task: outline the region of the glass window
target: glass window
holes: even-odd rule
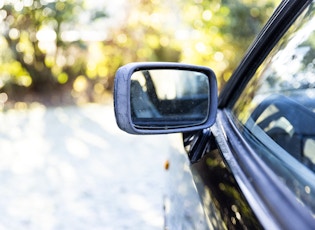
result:
[[[301,202],[310,207],[310,208],[315,215],[315,19],[314,2],[298,19],[260,67],[243,92],[232,109],[232,113],[238,123],[243,135],[261,157],[291,190]]]

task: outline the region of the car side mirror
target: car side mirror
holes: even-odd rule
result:
[[[157,62],[149,63],[130,63],[118,69],[116,73],[114,87],[114,107],[117,124],[123,130],[132,134],[159,134],[192,131],[209,127],[215,122],[217,107],[217,85],[215,76],[212,70],[206,67],[177,63]]]

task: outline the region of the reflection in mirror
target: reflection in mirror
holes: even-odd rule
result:
[[[208,77],[204,74],[200,72],[186,70],[162,69],[154,69],[152,70],[148,70],[136,71],[131,77],[130,93],[131,115],[132,122],[139,128],[172,128],[190,125],[196,125],[204,123],[207,119],[209,110],[209,91],[210,89]]]

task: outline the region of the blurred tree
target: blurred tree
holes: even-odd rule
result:
[[[219,87],[223,86],[230,76],[232,72],[240,61],[245,52],[254,38],[258,33],[271,15],[279,0],[263,0],[259,1],[251,0],[214,0],[210,1],[202,0],[193,0],[177,1],[182,10],[182,20],[191,26],[183,39],[183,50],[181,60],[187,62],[208,66],[214,69],[217,75]]]
[[[96,10],[84,11],[89,2],[69,0],[5,0],[0,2],[0,54],[0,86],[11,98],[19,92],[22,96],[30,91],[40,94],[46,94],[52,98],[64,89],[72,91],[66,95],[77,99],[84,96],[84,101],[96,101],[107,91],[111,91],[113,87],[114,74],[119,67],[129,62],[142,61],[177,61],[208,66],[214,69],[218,76],[219,86],[224,84],[243,55],[248,46],[272,12],[277,0],[262,0],[258,2],[253,0],[176,0],[172,1],[162,0],[126,0],[119,10],[121,20],[113,23],[110,27],[106,27],[106,37],[97,40],[91,35],[84,42],[77,32],[81,29],[86,33],[92,26],[89,22],[106,16],[103,12],[106,7],[97,6]],[[78,28],[78,21],[82,15],[88,15],[87,25],[83,28]],[[96,31],[102,30],[97,27]],[[103,20],[104,24],[109,23]]]
[[[118,67],[130,62],[143,61],[179,61],[180,55],[180,51],[179,46],[174,39],[175,29],[169,22],[170,18],[175,17],[172,13],[172,9],[168,7],[167,1],[163,0],[126,0],[125,4],[125,9],[121,9],[122,14],[124,14],[121,24],[112,26],[105,41],[101,44],[99,44],[97,50],[101,50],[103,54],[98,63],[93,63],[96,67],[90,75],[99,76],[103,74],[106,84],[106,89],[112,90],[114,75]]]
[[[0,6],[0,19],[1,23],[0,30],[3,37],[0,41],[2,45],[1,50],[1,62],[0,73],[2,76],[2,85],[5,91],[9,92],[13,98],[22,89],[34,92],[38,94],[45,94],[49,96],[58,95],[55,91],[59,89],[61,85],[71,85],[75,78],[79,75],[85,73],[85,58],[86,48],[85,44],[78,39],[74,41],[67,41],[66,32],[74,28],[79,15],[83,12],[83,1],[73,1],[75,0],[63,1],[27,0],[22,1],[17,0],[11,1],[3,1],[4,4]],[[91,14],[92,19],[106,16],[103,14]]]

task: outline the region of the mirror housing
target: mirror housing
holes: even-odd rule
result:
[[[207,128],[211,126],[215,121],[217,108],[217,85],[216,78],[212,70],[206,67],[179,63],[159,62],[141,62],[139,63],[131,63],[119,68],[116,73],[114,85],[114,108],[117,125],[123,130],[131,134],[160,134],[186,132]]]

